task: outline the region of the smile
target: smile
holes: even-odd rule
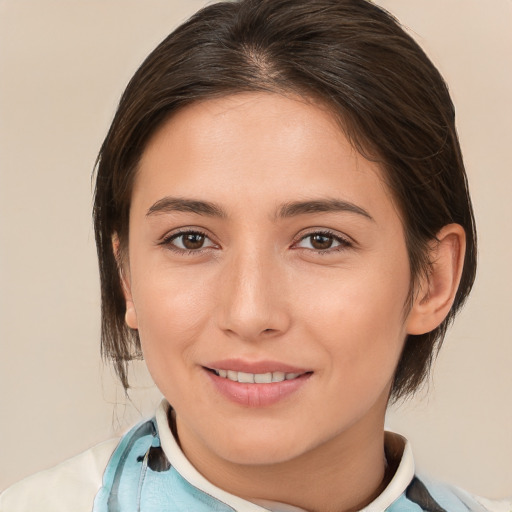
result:
[[[211,370],[218,376],[235,382],[244,383],[267,384],[285,381],[286,380],[293,380],[303,374],[300,373],[286,373],[279,371],[263,373],[259,373],[257,374],[231,370],[215,369]]]
[[[215,362],[203,367],[204,372],[216,392],[223,396],[233,403],[247,407],[265,407],[274,405],[290,398],[307,385],[314,372],[307,369],[291,366],[284,363],[273,361],[245,362],[238,359],[233,359]]]

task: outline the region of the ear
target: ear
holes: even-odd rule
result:
[[[448,314],[453,303],[461,277],[464,262],[465,250],[465,230],[458,224],[450,224],[443,227],[432,244],[430,254],[431,268],[427,276],[422,279],[414,299],[413,305],[406,321],[407,334],[424,334],[433,330],[441,324]]]
[[[112,237],[112,246],[114,255],[116,260],[126,305],[125,320],[126,324],[132,329],[138,329],[137,316],[132,297],[129,267],[121,253],[120,242],[116,232]]]

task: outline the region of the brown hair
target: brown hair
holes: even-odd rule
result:
[[[128,388],[127,361],[140,356],[140,342],[137,331],[130,330],[124,322],[125,304],[117,265],[112,248],[112,236],[118,234],[122,247],[127,245],[131,191],[138,163],[150,137],[168,117],[184,106],[198,101],[244,91],[265,91],[296,94],[321,101],[339,118],[341,127],[357,149],[365,156],[380,163],[402,216],[412,278],[410,299],[418,277],[428,273],[429,244],[444,225],[458,222],[466,232],[466,252],[462,278],[450,313],[440,326],[426,334],[408,336],[395,375],[391,398],[397,399],[415,391],[424,380],[449,324],[466,298],[474,281],[476,266],[476,238],[472,208],[454,121],[454,108],[443,78],[422,50],[389,13],[365,0],[241,0],[214,4],[202,9],[165,39],[146,59],[127,86],[98,157],[94,209],[94,219],[100,270],[102,301],[102,354],[112,358],[124,388]]]

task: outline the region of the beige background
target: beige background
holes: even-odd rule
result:
[[[125,84],[147,53],[176,25],[205,2],[198,0],[0,0],[0,489],[30,473],[53,464],[121,431],[144,414],[150,414],[158,395],[140,364],[135,370],[139,380],[131,403],[125,399],[108,366],[103,366],[99,357],[99,304],[95,251],[90,218],[91,200],[90,175],[97,152]],[[379,0],[381,4],[399,16],[448,79],[456,105],[460,135],[472,189],[480,236],[480,270],[473,296],[448,337],[436,367],[434,384],[414,401],[390,412],[388,426],[411,437],[420,468],[483,495],[498,498],[512,495],[512,262],[512,100],[512,0]]]

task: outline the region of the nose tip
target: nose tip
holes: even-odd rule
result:
[[[283,277],[276,265],[269,264],[269,262],[253,261],[244,263],[240,261],[235,265],[230,266],[228,274],[225,279],[220,296],[219,313],[219,326],[226,334],[248,341],[277,337],[287,331],[290,325],[290,317],[285,294],[286,285]]]
[[[289,322],[286,314],[282,311],[278,305],[269,300],[256,303],[255,298],[255,289],[244,292],[239,290],[236,297],[232,297],[232,300],[225,310],[222,316],[221,328],[227,333],[248,341],[260,339],[266,339],[278,336],[287,330]]]

